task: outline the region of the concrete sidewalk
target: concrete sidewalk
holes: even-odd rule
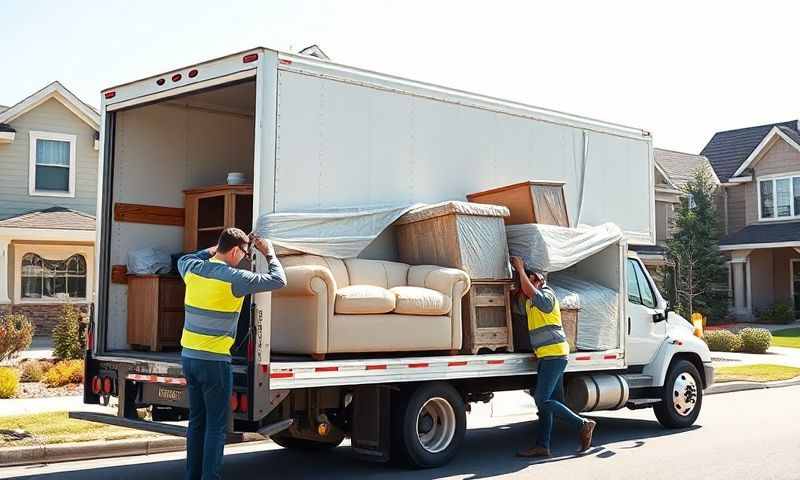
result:
[[[716,367],[761,364],[780,365],[800,368],[800,349],[784,347],[772,347],[764,354],[733,353],[729,352],[711,352],[712,359]]]
[[[775,324],[753,323],[740,323],[720,325],[710,325],[704,328],[705,331],[722,330],[728,330],[733,332],[737,332],[745,328],[761,328],[766,329],[772,332],[777,330],[781,330],[795,328],[800,328],[800,320],[787,324]]]
[[[16,399],[4,399],[0,400],[0,417],[14,416],[41,413],[67,411],[82,411],[104,413],[116,413],[116,408],[97,405],[89,405],[83,404],[83,398],[80,394],[73,396],[69,396],[42,398]]]

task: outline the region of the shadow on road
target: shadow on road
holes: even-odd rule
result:
[[[584,455],[576,455],[577,435],[558,425],[553,434],[553,458],[536,461],[515,457],[515,452],[534,443],[536,421],[509,424],[490,428],[469,429],[461,452],[451,464],[424,472],[404,470],[358,460],[348,447],[340,447],[331,451],[316,452],[312,454],[282,449],[227,454],[225,458],[224,477],[234,479],[347,479],[366,477],[381,479],[412,479],[463,476],[471,480],[513,474],[540,463],[566,462],[585,455],[603,461],[611,459],[621,450],[640,448],[650,439],[679,433],[683,430],[666,430],[655,421],[593,416],[598,423],[592,449]],[[184,463],[182,459],[129,465],[112,466],[38,475],[31,471],[31,475],[17,478],[58,480],[121,479],[149,480],[182,478]]]

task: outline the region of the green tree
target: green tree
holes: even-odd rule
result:
[[[61,317],[52,332],[53,340],[53,353],[56,358],[63,359],[82,359],[85,346],[84,332],[81,323],[81,316],[79,310],[74,306],[70,304],[64,304]]]
[[[705,169],[697,169],[683,190],[685,194],[680,203],[673,221],[673,236],[667,243],[668,256],[675,266],[673,282],[677,310],[688,317],[696,311],[708,317],[710,322],[719,322],[726,317],[728,306],[728,297],[725,285],[727,274],[725,259],[720,252],[718,246],[722,231],[715,203],[717,188],[710,175]]]

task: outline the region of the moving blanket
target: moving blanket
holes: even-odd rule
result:
[[[523,259],[526,266],[535,270],[545,272],[553,272],[563,270],[601,251],[610,245],[617,243],[624,235],[619,227],[611,223],[606,223],[595,227],[581,226],[574,228],[569,228],[550,225],[534,224],[508,225],[506,229],[510,255],[519,256]]]
[[[317,255],[343,259],[356,257],[382,232],[401,216],[422,204],[413,205],[333,208],[301,212],[263,214],[259,217],[256,224],[255,232],[262,237],[269,238],[276,246],[279,254],[290,250]]]
[[[619,347],[618,329],[619,325],[619,313],[618,292],[593,282],[583,280],[563,271],[549,275],[548,283],[555,291],[560,303],[563,308],[576,308],[580,310],[578,316],[576,346],[578,350],[589,351],[605,350]]]

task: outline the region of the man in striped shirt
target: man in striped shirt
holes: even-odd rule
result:
[[[286,278],[281,265],[275,255],[270,242],[236,228],[228,228],[222,232],[217,245],[206,250],[183,256],[178,263],[178,269],[186,285],[184,327],[181,340],[183,373],[187,380],[190,408],[187,444],[187,480],[220,479],[226,430],[230,413],[230,400],[232,393],[231,349],[235,340],[239,315],[246,295],[278,289],[286,286]],[[264,274],[236,268],[246,256],[251,243],[268,261],[268,271]]]

